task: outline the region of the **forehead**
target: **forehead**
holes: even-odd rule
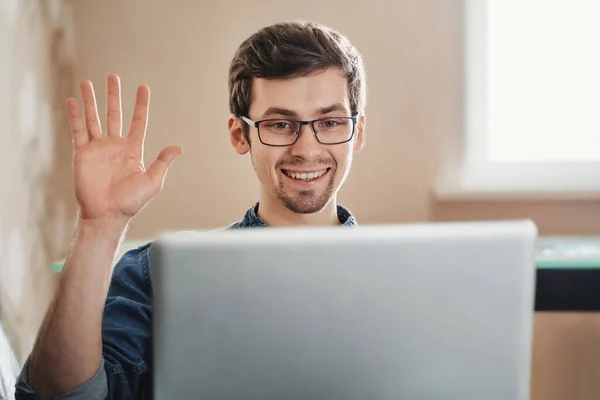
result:
[[[285,79],[271,79],[255,78],[252,87],[252,100],[250,110],[251,118],[261,118],[269,108],[278,108],[292,111],[300,117],[307,118],[315,115],[317,110],[331,106],[337,103],[344,105],[348,114],[350,113],[350,107],[348,85],[347,81],[341,70],[331,68],[324,71],[317,72],[308,76]]]

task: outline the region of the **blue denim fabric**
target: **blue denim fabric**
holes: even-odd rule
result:
[[[103,341],[103,367],[93,379],[74,391],[61,396],[57,399],[81,399],[98,400],[107,398],[113,400],[152,399],[151,365],[152,361],[152,311],[151,307],[152,285],[150,278],[151,242],[124,253],[114,268],[103,315],[102,337]],[[269,227],[257,216],[258,202],[248,210],[243,219],[225,228],[232,229]],[[17,400],[23,399],[34,400],[38,399],[27,383],[26,365],[17,385]],[[343,226],[357,226],[356,220],[346,208],[338,205],[338,216]]]

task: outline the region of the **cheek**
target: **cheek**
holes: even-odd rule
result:
[[[336,150],[335,152],[332,152],[332,155],[336,161],[337,167],[340,172],[344,171],[350,167],[352,161],[353,155],[353,143],[351,143],[342,145],[345,147]]]
[[[275,166],[281,157],[278,151],[271,151],[271,149],[262,149],[259,151],[251,151],[252,162],[257,173],[264,177],[269,176],[277,177],[277,171],[275,170]]]

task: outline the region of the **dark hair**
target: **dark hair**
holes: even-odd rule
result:
[[[291,78],[310,75],[330,67],[337,67],[347,76],[351,114],[364,113],[366,93],[365,75],[362,57],[346,37],[326,26],[312,22],[300,21],[291,21],[278,23],[261,29],[244,41],[237,50],[230,65],[229,78],[229,102],[230,112],[237,116],[247,116],[252,98],[252,86],[253,78]],[[248,130],[246,124],[244,130],[246,134]]]

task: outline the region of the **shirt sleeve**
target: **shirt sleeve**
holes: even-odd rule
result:
[[[55,398],[55,400],[77,400],[81,399],[96,400],[126,400],[150,398],[152,385],[150,371],[152,326],[151,317],[151,305],[152,291],[150,279],[150,243],[126,252],[116,265],[112,275],[104,310],[102,327],[103,357],[101,367],[94,377],[79,388]],[[38,398],[27,382],[27,361],[16,385],[16,400],[37,400]]]
[[[104,360],[102,360],[100,367],[94,376],[87,382],[81,386],[69,392],[54,398],[54,400],[82,400],[86,399],[93,400],[102,400],[106,399],[108,394],[107,385],[107,378],[104,365]],[[17,381],[15,389],[15,400],[38,400],[39,398],[30,386],[28,382],[27,374],[29,363],[29,358],[25,364]]]
[[[150,242],[124,254],[114,270],[104,310],[102,331],[103,343],[103,354],[108,385],[108,399],[113,400],[119,400],[142,399],[151,397],[151,375],[150,371],[152,347],[151,339],[152,335],[152,291],[150,277]]]

